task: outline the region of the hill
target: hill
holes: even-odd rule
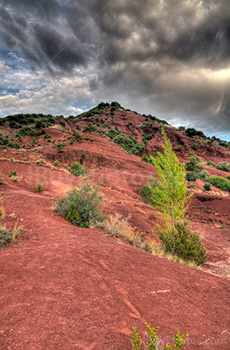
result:
[[[142,333],[145,320],[152,326],[160,326],[159,334],[164,342],[178,329],[189,334],[185,349],[229,349],[230,343],[229,314],[230,270],[229,266],[230,254],[230,191],[212,179],[217,176],[229,181],[229,166],[230,152],[229,143],[213,138],[208,138],[200,131],[193,129],[175,128],[153,116],[142,115],[123,108],[117,102],[100,104],[95,108],[78,116],[63,117],[50,115],[20,114],[0,119],[1,170],[0,203],[1,227],[5,226],[11,231],[22,224],[23,228],[16,242],[1,249],[1,318],[0,341],[1,349],[85,349],[116,350],[129,349],[133,325]],[[149,175],[156,175],[156,170],[149,160],[148,155],[161,150],[161,130],[162,124],[179,159],[187,163],[188,176],[195,177],[189,184],[194,193],[188,214],[193,227],[204,238],[208,253],[208,262],[198,269],[177,263],[132,246],[122,239],[109,236],[105,231],[93,228],[87,229],[76,227],[53,211],[54,201],[68,190],[89,180],[100,187],[100,191],[104,194],[103,210],[107,215],[117,213],[126,218],[142,239],[159,244],[153,230],[159,213],[152,207],[141,200],[141,188],[148,183]],[[70,174],[69,168],[77,160],[87,171],[83,178]],[[208,178],[211,190],[206,191],[203,187]],[[193,171],[194,164],[200,166],[200,171]],[[43,187],[41,192],[35,192],[39,184]]]

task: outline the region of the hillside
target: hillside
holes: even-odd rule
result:
[[[204,191],[205,170],[211,177],[219,176],[229,181],[230,144],[215,138],[208,138],[200,131],[193,129],[175,128],[153,116],[145,116],[122,108],[117,102],[111,104],[101,103],[95,108],[78,116],[64,117],[47,115],[16,115],[0,119],[0,150],[1,180],[0,191],[1,225],[13,230],[15,224],[24,226],[17,240],[12,244],[1,249],[1,316],[0,341],[1,349],[61,349],[83,349],[118,350],[131,349],[130,340],[133,325],[143,332],[145,320],[153,326],[160,326],[159,334],[164,341],[178,329],[189,334],[185,349],[230,349],[230,305],[229,301],[230,285],[230,190],[216,187],[211,183],[210,190]],[[153,231],[159,212],[141,200],[140,190],[157,171],[148,159],[149,155],[162,150],[161,129],[163,125],[179,159],[188,163],[192,156],[199,157],[198,164],[203,167],[195,181],[189,181],[189,187],[194,193],[188,214],[194,229],[205,239],[204,243],[208,251],[208,262],[202,267],[195,269],[146,252],[130,245],[124,240],[109,236],[104,230],[92,228],[88,229],[76,227],[53,211],[54,200],[73,187],[89,181],[98,185],[104,195],[103,210],[106,215],[120,213],[138,232],[140,237],[157,245],[158,241]],[[87,172],[83,177],[73,176],[68,169],[75,160],[83,165]],[[40,183],[42,187],[42,192],[34,192]],[[10,177],[11,172],[17,173]]]

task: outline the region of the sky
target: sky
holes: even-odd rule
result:
[[[118,101],[123,107],[145,114],[151,114],[176,126],[192,127],[204,131],[207,136],[214,136],[230,142],[230,0],[71,0],[0,0],[0,116],[21,113],[40,113],[65,116],[76,115],[102,102]]]

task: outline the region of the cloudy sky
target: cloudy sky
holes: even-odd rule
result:
[[[214,136],[230,141],[230,0],[86,0],[0,0],[0,116],[22,112],[49,113],[56,115],[75,115],[96,105],[101,101],[107,102],[118,101],[123,106],[142,113],[155,115],[159,118],[164,119],[176,126],[194,127],[205,132],[209,136]]]

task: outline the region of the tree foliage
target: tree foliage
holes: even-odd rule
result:
[[[187,194],[187,182],[185,178],[185,165],[179,161],[173,149],[169,139],[167,137],[163,128],[162,127],[163,146],[164,153],[157,152],[157,156],[150,156],[151,162],[156,168],[159,179],[152,177],[156,185],[151,186],[152,200],[154,207],[163,213],[164,219],[170,222],[173,227],[178,220],[184,218],[188,205],[189,201],[193,194]]]

